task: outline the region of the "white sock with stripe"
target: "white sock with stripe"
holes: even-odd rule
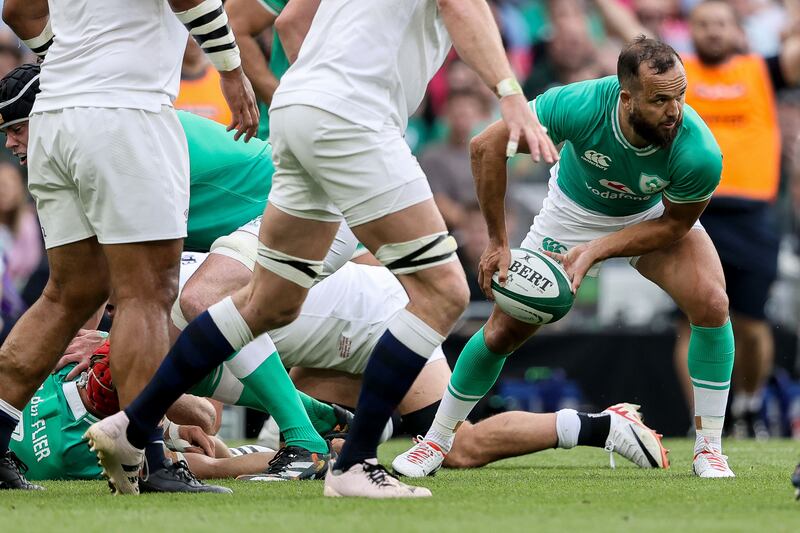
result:
[[[433,442],[439,446],[445,453],[449,452],[455,437],[455,433],[459,426],[467,417],[474,407],[483,396],[478,396],[472,399],[462,396],[463,399],[458,398],[451,393],[449,385],[444,394],[431,427],[424,438]]]

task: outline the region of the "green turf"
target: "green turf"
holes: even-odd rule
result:
[[[537,531],[579,532],[590,531],[745,531],[749,532],[800,531],[800,504],[793,501],[789,477],[800,455],[800,443],[789,441],[749,442],[728,440],[726,449],[738,478],[721,480],[699,480],[690,474],[691,443],[687,440],[668,440],[673,466],[668,472],[639,470],[619,458],[617,470],[609,470],[607,454],[596,449],[553,450],[531,456],[504,461],[482,469],[467,471],[444,471],[420,483],[433,489],[434,498],[416,501],[375,501],[323,498],[321,482],[258,484],[232,481],[223,483],[237,491],[234,495],[111,497],[103,482],[50,482],[45,493],[0,493],[0,531],[5,532],[100,532],[123,531],[139,532],[316,531],[484,532]],[[387,462],[408,443],[395,441],[381,447],[381,459]]]

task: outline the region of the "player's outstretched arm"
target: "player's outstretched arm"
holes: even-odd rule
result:
[[[658,39],[648,29],[641,24],[634,13],[617,0],[595,0],[594,2],[600,14],[607,31],[626,42],[630,42],[640,35],[644,35],[649,38]]]
[[[255,94],[263,101],[269,105],[278,84],[278,80],[269,68],[267,59],[262,52],[255,38],[266,29],[272,27],[277,16],[260,5],[260,0],[228,0],[225,4],[225,10],[228,15],[230,24],[240,50],[242,66],[245,74],[252,84]]]
[[[532,158],[537,162],[541,158],[551,164],[559,158],[557,150],[531,110],[514,75],[504,51],[498,29],[488,5],[485,0],[436,0],[446,27],[461,58],[478,73],[482,80],[499,95],[502,118],[508,127],[509,134],[505,152],[510,156],[516,153],[521,139],[525,139],[529,147]]]
[[[572,248],[564,254],[544,252],[561,262],[572,282],[573,291],[577,291],[585,275],[595,263],[614,257],[637,257],[663,248],[677,241],[688,233],[699,218],[710,200],[691,203],[673,203],[663,197],[665,209],[661,217],[636,224],[596,240]]]
[[[312,22],[320,3],[320,0],[291,0],[280,14],[275,24],[276,30],[289,62],[291,64],[295,62],[298,56],[300,48],[311,26]]]
[[[259,114],[253,89],[242,69],[239,49],[220,0],[167,0],[178,18],[187,28],[220,73],[220,83],[223,94],[232,113],[232,122],[228,127],[228,131],[236,129],[235,140],[245,135],[245,142],[257,134]]]
[[[482,213],[486,221],[489,237],[489,243],[481,258],[478,271],[478,281],[487,298],[492,299],[491,280],[494,273],[499,271],[499,281],[502,286],[506,281],[511,257],[505,221],[505,197],[507,185],[507,167],[506,147],[509,136],[509,129],[503,121],[497,121],[470,141],[470,156],[477,196]],[[527,142],[523,139],[520,148],[520,152],[527,153],[528,149]]]

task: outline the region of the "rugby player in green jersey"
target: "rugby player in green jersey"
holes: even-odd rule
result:
[[[689,369],[694,389],[697,434],[692,470],[700,477],[734,477],[721,448],[721,435],[734,357],[734,340],[729,317],[723,272],[715,248],[697,221],[720,180],[722,161],[720,150],[707,126],[684,101],[687,82],[681,59],[669,45],[641,37],[626,47],[619,56],[617,76],[567,85],[549,90],[530,103],[555,143],[563,142],[560,162],[553,167],[549,193],[522,246],[541,248],[562,263],[576,291],[585,275],[594,275],[599,263],[611,257],[627,257],[640,273],[669,293],[693,324],[689,350]],[[423,441],[395,459],[393,466],[403,474],[423,476],[436,469],[452,444],[454,432],[475,405],[493,386],[507,357],[540,328],[509,317],[496,306],[486,325],[468,342],[460,356],[432,426]],[[479,281],[489,299],[491,278],[498,271],[501,284],[506,280],[510,257],[504,215],[507,129],[498,121],[471,142],[471,155],[478,197],[491,240],[480,261]],[[579,418],[568,413],[558,417],[558,433],[581,430]]]
[[[31,480],[81,480],[102,479],[102,473],[95,454],[90,450],[83,436],[88,427],[98,420],[119,410],[119,402],[108,364],[108,343],[97,349],[91,359],[90,367],[76,378],[69,377],[75,366],[73,362],[49,376],[23,410],[20,422],[11,437],[10,450],[27,466],[26,477]],[[169,448],[166,453],[181,470],[190,469],[191,473],[202,479],[233,477],[263,472],[275,453],[263,447],[248,447],[254,452],[241,455],[239,449],[229,449],[222,441],[208,435],[214,430],[214,408],[207,400],[184,395],[175,407],[176,414],[191,412],[190,418],[203,426],[181,425],[171,422],[165,425],[164,442]]]
[[[183,245],[187,250],[206,252],[212,249],[215,241],[230,234],[248,234],[257,240],[261,215],[266,204],[274,169],[271,158],[271,148],[268,143],[255,139],[248,143],[238,142],[221,125],[190,113],[177,112],[186,136],[190,158],[190,202],[188,216],[188,233]],[[322,472],[328,459],[328,445],[314,429],[286,372],[280,365],[270,364],[268,368],[255,368],[249,384],[266,409],[287,421],[286,443],[293,456],[315,457],[313,472]],[[25,65],[15,69],[0,81],[2,92],[7,98],[3,110],[4,123],[2,129],[6,135],[6,145],[25,165],[27,158],[28,116],[38,90],[39,66]],[[343,225],[326,264],[326,272],[333,271],[352,254],[356,240]],[[12,460],[6,465],[2,460],[7,450],[0,450],[0,487],[7,467],[9,478],[17,479],[16,464]],[[143,490],[157,487],[145,484]],[[159,478],[151,476],[151,481]]]

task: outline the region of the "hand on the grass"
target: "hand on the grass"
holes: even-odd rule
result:
[[[81,373],[89,368],[91,356],[105,343],[106,337],[96,330],[87,330],[81,329],[73,340],[71,341],[63,355],[57,363],[54,372],[58,371],[71,363],[78,363],[67,375],[66,380],[71,380],[80,375]]]
[[[511,254],[510,249],[507,244],[503,244],[491,241],[483,253],[479,262],[478,279],[479,284],[486,297],[490,300],[494,300],[491,286],[492,278],[495,272],[498,272],[498,281],[502,287],[506,282],[508,275],[508,270],[511,260]]]
[[[550,257],[561,263],[571,282],[572,293],[576,293],[583,279],[591,267],[597,262],[598,258],[594,256],[592,249],[586,244],[582,244],[572,248],[563,254],[546,251],[543,252]]]

